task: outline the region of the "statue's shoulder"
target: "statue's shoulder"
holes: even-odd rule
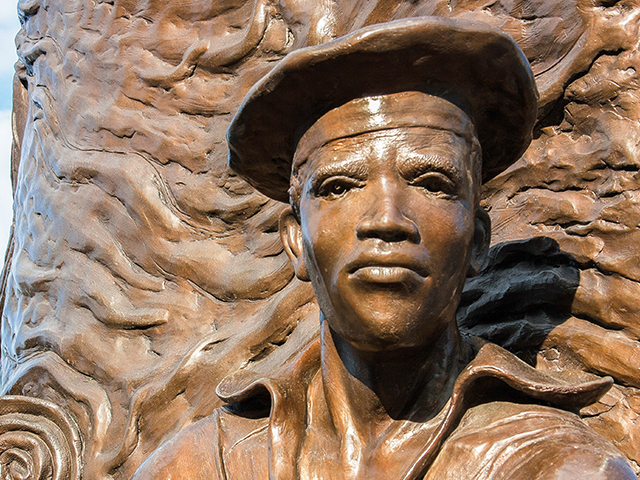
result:
[[[209,416],[186,428],[166,442],[145,461],[136,472],[131,480],[191,480],[195,479],[226,480],[237,478],[268,478],[267,441],[267,429],[268,419],[263,417],[254,418],[244,415],[237,415],[224,408],[218,408]],[[228,471],[228,465],[233,465],[233,472]]]
[[[492,402],[476,406],[466,412],[458,427],[444,443],[426,479],[450,480],[463,478],[470,480],[522,480],[535,479],[576,480],[587,478],[599,480],[636,480],[635,476],[623,455],[613,444],[599,435],[584,423],[578,416],[566,411],[541,405],[506,402]]]

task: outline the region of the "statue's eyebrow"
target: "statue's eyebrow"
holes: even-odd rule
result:
[[[310,177],[312,188],[314,188],[320,184],[325,180],[333,176],[347,176],[362,180],[364,180],[368,176],[369,170],[366,160],[360,159],[346,159],[342,161],[335,161],[329,164],[323,165],[312,171]]]
[[[398,165],[398,172],[407,180],[416,178],[428,172],[439,172],[449,177],[452,181],[457,182],[461,179],[461,170],[445,155],[431,152],[427,154],[414,154],[403,159]]]

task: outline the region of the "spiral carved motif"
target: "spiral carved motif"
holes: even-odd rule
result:
[[[0,398],[0,480],[78,480],[80,476],[80,462],[81,442],[77,427],[71,418],[59,407],[45,400],[20,396],[5,396]]]

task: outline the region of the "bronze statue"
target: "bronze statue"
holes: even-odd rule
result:
[[[540,95],[532,142],[520,159],[482,186],[480,203],[491,218],[491,246],[485,268],[465,282],[456,318],[465,345],[472,335],[500,346],[537,368],[561,379],[578,378],[577,370],[614,379],[614,385],[596,402],[581,408],[569,406],[581,420],[621,451],[638,476],[640,465],[640,238],[640,0],[213,0],[206,2],[187,0],[20,0],[17,7],[22,27],[16,39],[18,58],[14,86],[12,174],[15,200],[13,233],[0,282],[1,325],[0,478],[129,480],[141,464],[162,446],[226,404],[238,414],[241,409],[266,417],[269,395],[251,395],[252,402],[235,397],[234,375],[246,383],[268,376],[287,395],[303,395],[289,369],[299,355],[317,362],[318,307],[311,283],[298,280],[280,239],[277,219],[289,204],[264,196],[228,167],[226,131],[247,92],[288,54],[306,46],[324,44],[362,28],[405,18],[429,16],[483,21],[511,35],[528,60]],[[290,105],[302,105],[309,82],[289,90]],[[290,171],[282,171],[283,183],[289,185]],[[504,392],[484,381],[487,391]]]
[[[598,400],[610,387],[613,380],[571,370],[559,375],[535,369],[496,345],[459,332],[455,317],[466,278],[477,275],[489,251],[490,220],[480,205],[480,187],[519,158],[529,145],[537,113],[537,91],[529,65],[513,39],[497,29],[476,21],[421,17],[368,27],[330,43],[298,50],[288,55],[250,91],[228,130],[231,167],[262,193],[290,205],[280,216],[280,234],[298,279],[312,283],[320,309],[320,337],[293,351],[282,350],[231,374],[216,389],[226,405],[178,434],[150,457],[133,476],[135,480],[181,478],[294,478],[503,479],[564,478],[634,479],[634,472],[614,445],[590,429],[573,412]]]

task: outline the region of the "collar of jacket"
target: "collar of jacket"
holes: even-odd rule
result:
[[[445,414],[420,455],[402,478],[406,480],[422,478],[437,455],[443,443],[453,431],[473,400],[474,394],[484,381],[489,378],[497,379],[516,391],[532,399],[534,403],[546,403],[564,409],[575,410],[594,403],[609,390],[614,380],[610,377],[600,377],[579,371],[554,372],[537,370],[503,348],[475,337],[469,340],[476,352],[475,357],[459,375],[454,385],[451,398],[445,407]],[[245,401],[258,394],[264,394],[266,390],[271,398],[271,408],[269,422],[270,470],[278,473],[275,478],[296,478],[296,464],[297,448],[291,447],[300,444],[301,436],[305,429],[307,388],[320,366],[320,341],[318,337],[308,338],[303,349],[283,349],[277,362],[270,361],[268,367],[258,364],[239,370],[224,378],[215,391],[224,402],[233,403]]]

